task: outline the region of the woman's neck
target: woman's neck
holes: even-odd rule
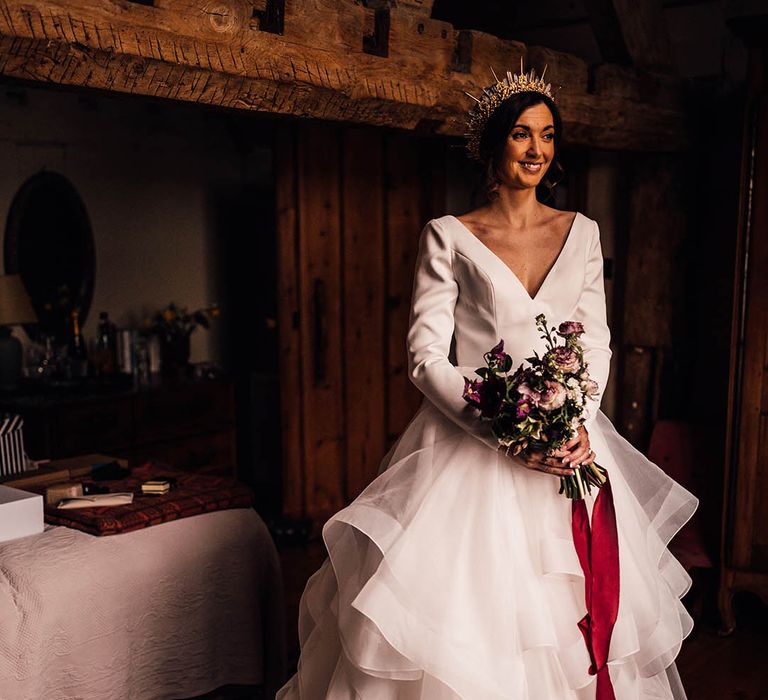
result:
[[[541,204],[537,201],[535,188],[515,189],[507,187],[501,187],[498,191],[498,197],[487,205],[489,214],[502,226],[507,229],[527,229],[541,217]]]

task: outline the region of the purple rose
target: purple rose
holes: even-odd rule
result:
[[[566,389],[560,383],[549,380],[545,380],[546,389],[542,392],[539,407],[547,412],[562,407],[566,399],[567,395]]]
[[[584,333],[584,328],[581,322],[574,321],[565,321],[558,326],[557,334],[563,337],[566,337],[570,335],[574,335],[578,336]]]
[[[556,347],[549,353],[551,361],[555,368],[565,373],[574,373],[580,370],[581,366],[581,362],[578,353],[573,349],[569,347]]]

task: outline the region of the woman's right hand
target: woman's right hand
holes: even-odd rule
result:
[[[539,471],[559,477],[575,475],[575,470],[573,467],[565,466],[557,457],[549,457],[543,452],[537,452],[524,450],[515,456],[521,460],[526,468]],[[512,456],[506,448],[502,446],[498,449],[509,456]]]

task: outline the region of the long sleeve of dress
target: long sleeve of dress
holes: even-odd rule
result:
[[[493,449],[498,449],[498,443],[488,424],[480,421],[474,409],[463,399],[464,375],[448,360],[454,328],[454,312],[459,290],[453,271],[453,252],[440,231],[429,222],[423,229],[420,239],[414,280],[407,346],[410,379],[430,401],[451,420]]]
[[[611,336],[607,321],[607,314],[603,275],[603,260],[599,229],[597,223],[593,221],[594,229],[588,248],[584,286],[577,307],[574,320],[580,321],[584,327],[585,331],[580,340],[585,350],[584,354],[590,376],[598,383],[598,394],[594,398],[586,400],[589,415],[584,424],[588,431],[594,422],[609,377],[611,355],[610,342]]]

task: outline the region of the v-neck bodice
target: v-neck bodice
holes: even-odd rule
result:
[[[450,274],[456,286],[453,314],[454,362],[460,366],[482,366],[483,355],[501,339],[517,364],[534,352],[544,352],[545,343],[536,330],[534,319],[537,314],[544,313],[551,326],[566,320],[579,320],[579,304],[587,283],[587,266],[590,250],[599,249],[599,233],[595,222],[577,212],[562,248],[533,298],[509,266],[454,216],[448,215],[429,221],[423,235],[434,238],[435,247],[444,248],[450,263]],[[601,341],[605,338],[603,297],[603,320],[594,321],[587,331],[590,335],[594,333]],[[600,254],[598,263],[602,272],[602,258]],[[602,291],[602,273],[598,282]]]
[[[504,260],[488,246],[457,217],[449,214],[447,218],[455,220],[461,230],[462,230],[472,237],[507,269],[511,274],[531,301],[533,301],[537,299],[550,278],[554,273],[557,266],[560,260],[563,256],[573,236],[571,235],[578,224],[578,220],[580,216],[579,212],[576,212],[567,231],[564,242],[558,254],[549,268],[544,278],[537,291],[532,295],[518,276]]]

